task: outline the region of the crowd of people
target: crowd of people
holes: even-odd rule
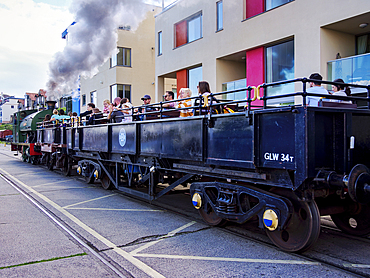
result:
[[[53,114],[45,116],[43,127],[44,125],[57,122],[68,122],[74,125],[78,125],[82,122],[86,125],[93,125],[111,122],[114,123],[140,121],[150,118],[153,114],[156,118],[160,112],[162,118],[171,117],[170,110],[178,112],[178,117],[187,117],[202,114],[212,113],[217,114],[222,113],[223,107],[216,104],[220,101],[213,96],[208,82],[204,81],[200,81],[197,87],[199,98],[195,99],[194,105],[191,98],[193,92],[188,88],[181,88],[179,92],[179,99],[175,101],[173,91],[166,91],[164,97],[164,101],[160,103],[160,107],[151,105],[151,96],[146,94],[141,98],[143,105],[135,108],[128,100],[130,99],[117,97],[111,103],[107,98],[103,102],[103,112],[92,103],[87,103],[87,110],[78,116],[76,112],[69,112],[67,116],[63,109],[54,109]],[[319,106],[321,102],[325,99],[325,95],[344,96],[350,96],[351,92],[349,87],[344,85],[343,79],[336,79],[332,82],[340,83],[332,86],[334,92],[331,92],[322,87],[322,76],[318,73],[312,73],[309,78],[313,82],[309,82],[309,87],[306,91],[309,95],[306,96],[306,104],[309,106]],[[347,103],[351,103],[351,101],[336,99],[329,99],[326,101]],[[210,103],[214,104],[210,108]]]

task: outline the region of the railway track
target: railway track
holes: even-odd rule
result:
[[[323,219],[321,227],[321,236],[313,249],[302,254],[292,254],[298,258],[318,263],[329,268],[334,269],[355,277],[370,277],[370,265],[361,264],[356,261],[350,261],[345,254],[341,254],[333,250],[329,250],[331,245],[325,241],[329,237],[333,238],[333,244],[347,242],[355,251],[360,245],[362,249],[370,249],[370,239],[348,235],[343,233],[330,224],[327,219]],[[28,193],[21,189],[21,186],[1,175],[1,177],[15,188],[46,215],[57,225],[91,254],[98,259],[120,277],[129,277],[129,275],[115,263],[105,258],[98,251],[87,244],[87,240],[73,230],[65,223],[59,219],[49,210]],[[267,247],[275,249],[282,253],[274,244],[272,244],[264,232],[258,229],[253,221],[242,225],[229,224],[222,228],[218,227],[212,228],[237,236],[246,240],[251,240]],[[152,206],[170,211],[192,220],[202,222],[201,217],[187,211],[180,207],[174,207],[170,204],[166,203],[153,202]],[[134,199],[138,202],[147,203],[135,197],[125,195],[129,198]],[[82,181],[84,179],[79,177],[72,177]],[[14,158],[13,156],[2,153],[4,155]],[[118,190],[113,191],[117,192],[124,194]],[[42,166],[35,166],[40,167],[45,168]]]

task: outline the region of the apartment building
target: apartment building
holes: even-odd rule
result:
[[[189,87],[193,92],[193,96],[197,94],[196,84],[201,80],[209,81],[213,93],[221,91],[308,76],[315,71],[321,73],[326,81],[341,78],[347,82],[370,83],[370,1],[366,0],[347,1],[343,0],[237,0],[230,1],[223,0],[179,0],[156,15],[156,62],[155,66],[156,80],[156,92],[158,100],[164,91],[166,78],[176,78],[178,91],[181,87]],[[297,90],[303,86],[289,84],[268,89],[265,93],[269,96]],[[286,103],[299,103],[302,98],[289,98],[282,101]],[[234,99],[245,97],[245,92],[233,95]]]
[[[103,106],[103,102],[106,98],[111,101],[116,97],[127,97],[133,105],[138,105],[142,104],[141,97],[146,94],[151,95],[154,101],[155,94],[155,15],[161,11],[160,7],[152,6],[149,12],[147,12],[145,19],[141,22],[136,30],[132,30],[131,26],[119,26],[117,30],[118,34],[117,51],[105,64],[100,67],[98,73],[91,78],[81,78],[80,83],[80,112],[85,111],[87,103],[93,103],[102,110]],[[168,83],[169,88],[172,83]]]

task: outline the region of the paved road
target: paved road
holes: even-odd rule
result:
[[[127,197],[116,191],[105,191],[97,185],[87,185],[76,177],[65,177],[55,172],[51,172],[39,166],[35,166],[22,162],[9,151],[9,146],[0,145],[0,172],[2,176],[0,182],[0,277],[186,277],[352,277],[352,274],[300,256],[283,252],[274,247],[249,239],[243,238],[226,230],[211,228],[198,219],[191,218]],[[9,179],[27,193],[25,196],[2,178]],[[27,194],[40,203],[41,209],[28,199]]]

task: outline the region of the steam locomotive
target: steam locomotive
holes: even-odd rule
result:
[[[23,111],[17,113],[19,132],[12,148],[21,151],[25,161],[45,164],[49,169],[60,168],[66,176],[74,169],[89,183],[100,181],[103,188],[108,189],[116,188],[128,194],[150,201],[155,200],[172,191],[178,186],[188,184],[193,206],[197,209],[206,223],[215,226],[223,225],[228,221],[243,223],[257,216],[259,227],[265,230],[272,242],[285,251],[302,252],[310,248],[316,241],[320,232],[320,216],[329,214],[338,228],[347,233],[358,236],[364,236],[370,234],[370,86],[347,84],[365,92],[364,96],[358,95],[350,97],[323,95],[322,107],[306,106],[306,98],[313,95],[306,91],[307,83],[315,80],[301,78],[292,80],[245,88],[247,99],[219,102],[199,100],[199,106],[191,107],[199,112],[197,116],[180,118],[175,116],[181,109],[164,110],[162,106],[164,102],[157,104],[158,110],[145,113],[146,119],[142,121],[89,125],[61,122],[51,126],[34,126],[47,113],[51,113],[50,109],[37,112]],[[294,82],[302,83],[302,91],[278,96],[267,96],[266,92],[271,87]],[[303,105],[273,106],[269,105],[270,100],[288,97],[303,97]],[[214,106],[231,107],[234,113],[215,113]],[[257,108],[254,104],[257,98],[262,100],[263,106]],[[212,94],[217,98],[235,91]],[[354,104],[330,101],[330,99],[350,101]],[[30,115],[20,118],[22,112]],[[327,85],[335,82],[322,81]]]

